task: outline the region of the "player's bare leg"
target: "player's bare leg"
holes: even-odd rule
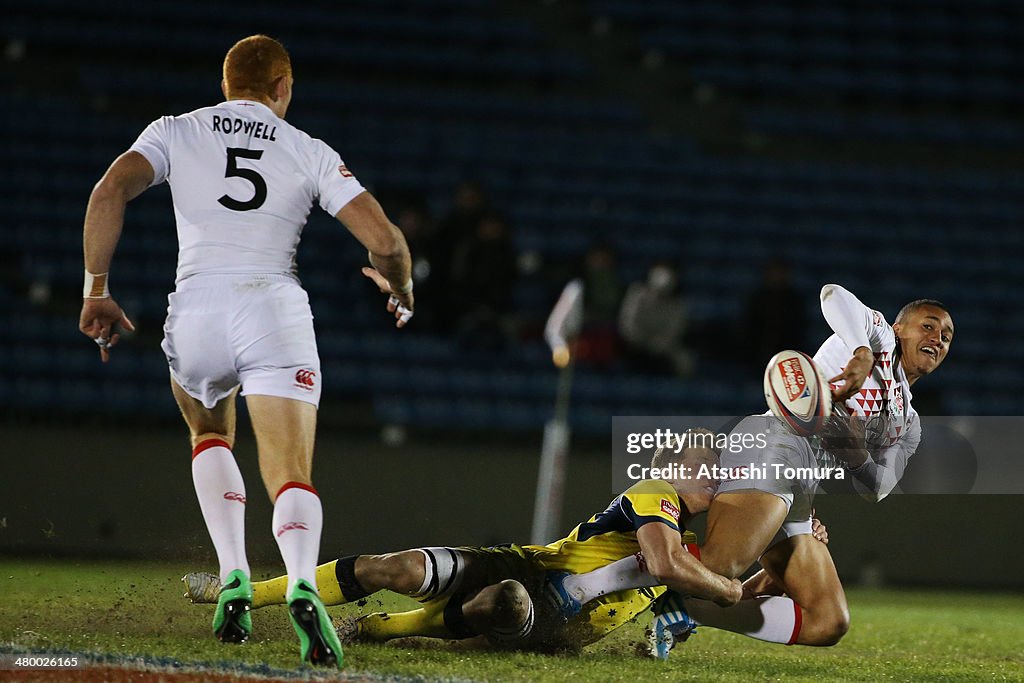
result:
[[[383,589],[415,597],[425,582],[427,569],[427,558],[422,550],[407,550],[398,552],[379,555],[365,555],[357,557],[354,563],[354,572],[359,583],[368,594]]]
[[[312,664],[341,665],[342,656],[341,646],[317,590],[316,572],[323,518],[320,497],[312,485],[311,473],[317,414],[313,403],[268,395],[248,395],[246,399],[257,442],[261,476],[274,507],[272,529],[287,570],[288,580],[287,596],[292,624],[300,640],[302,658]]]
[[[317,417],[317,407],[310,403],[281,397],[260,395],[248,395],[246,401],[257,442],[260,472],[271,501],[275,502],[281,488],[290,481],[310,486],[312,482],[311,475]]]
[[[204,519],[217,553],[220,569],[220,584],[213,624],[215,636],[223,642],[245,642],[252,630],[250,610],[252,601],[249,565],[246,558],[244,540],[244,518],[246,499],[244,483],[231,450],[234,441],[236,420],[235,398],[237,390],[221,400],[210,410],[190,395],[172,378],[172,392],[190,431],[193,453],[192,464],[193,480]]]
[[[712,571],[730,578],[737,578],[758,560],[781,526],[788,512],[785,502],[774,494],[752,490],[721,492],[712,502],[708,511],[706,538],[701,550],[701,562]]]
[[[190,440],[193,448],[203,441],[211,439],[223,440],[229,447],[233,447],[236,430],[236,408],[235,399],[238,393],[237,389],[228,396],[220,401],[211,409],[207,409],[202,403],[185,392],[172,377],[171,381],[172,393],[190,431]]]
[[[837,644],[849,628],[850,616],[843,588],[827,546],[808,534],[802,534],[779,542],[766,552],[761,559],[761,564],[776,584],[784,589],[788,597],[792,598],[802,611],[802,624],[796,643],[806,645],[827,646]]]
[[[473,557],[459,553],[457,557],[446,548],[422,548],[377,555],[349,556],[320,565],[316,569],[316,581],[323,603],[329,606],[345,604],[362,599],[384,588],[426,602],[451,591],[462,583],[465,570],[474,566]],[[288,576],[281,576],[253,583],[253,608],[257,609],[268,605],[285,604],[288,587]],[[188,590],[186,596],[194,603],[216,602],[216,598],[211,596],[219,586],[218,577],[204,572],[196,572],[186,575]]]

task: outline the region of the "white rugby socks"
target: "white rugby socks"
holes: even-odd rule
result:
[[[766,596],[741,601],[730,607],[721,607],[710,601],[691,598],[685,599],[684,604],[689,615],[697,624],[729,631],[767,642],[786,644],[794,644],[798,638],[802,622],[801,609],[790,597]]]
[[[311,486],[297,482],[287,482],[278,492],[274,506],[272,529],[287,570],[289,594],[300,579],[316,590],[316,567],[318,559],[323,517],[321,502],[316,490]]]
[[[243,479],[233,455],[227,443],[218,439],[207,439],[194,447],[192,459],[192,472],[194,485],[201,510],[218,557],[220,576],[223,583],[231,570],[240,569],[248,576],[250,571],[245,552],[244,535],[244,519],[246,499]]]
[[[659,585],[659,581],[646,571],[646,565],[640,552],[633,554],[587,573],[566,576],[562,583],[569,595],[584,603],[604,595],[621,590]]]

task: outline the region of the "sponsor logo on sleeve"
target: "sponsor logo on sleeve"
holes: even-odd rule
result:
[[[880,312],[876,310],[872,310],[873,318],[873,324],[878,327],[883,326],[884,322],[884,318]]]
[[[352,173],[345,164],[341,164],[338,168],[339,173],[346,178],[350,178],[354,177]]]
[[[669,500],[663,498],[661,501],[661,511],[671,516],[674,520],[678,522],[680,515],[680,509]]]
[[[223,494],[223,498],[226,500],[235,501],[244,504],[246,503],[246,497],[242,494],[237,492],[229,491]]]

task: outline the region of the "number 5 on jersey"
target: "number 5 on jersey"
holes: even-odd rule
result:
[[[263,156],[263,150],[253,150],[242,148],[226,148],[227,156],[227,161],[225,173],[225,178],[240,177],[253,184],[254,192],[252,198],[246,201],[241,201],[225,194],[218,199],[219,203],[229,209],[237,211],[246,211],[260,208],[267,198],[267,186],[264,179],[256,170],[249,168],[240,168],[237,164],[238,158],[258,160]]]

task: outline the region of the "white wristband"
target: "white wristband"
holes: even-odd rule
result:
[[[83,294],[83,298],[90,299],[98,299],[109,298],[110,294],[108,286],[108,273],[98,274],[89,273],[86,269],[84,279]]]

